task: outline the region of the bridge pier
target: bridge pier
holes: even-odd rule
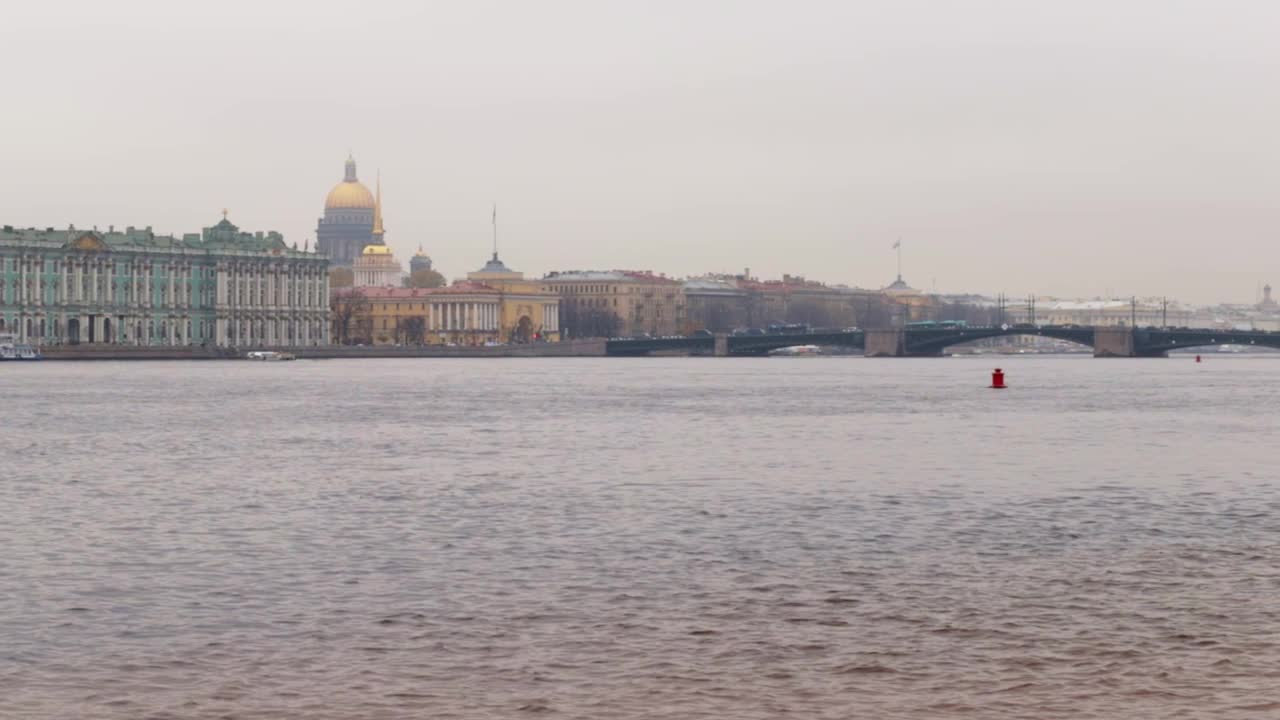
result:
[[[911,351],[906,343],[907,333],[902,328],[892,329],[866,330],[864,337],[864,357],[940,357],[944,354],[941,349],[925,352]]]
[[[864,357],[905,357],[905,331],[899,327],[895,329],[865,330]]]
[[[1169,357],[1166,351],[1159,350],[1148,350],[1149,340],[1146,331],[1136,331],[1132,328],[1124,327],[1093,328],[1093,357]]]
[[[1113,357],[1167,357],[1167,352],[1159,350],[1151,350],[1147,348],[1148,344],[1145,330],[1140,332],[1128,327],[1096,327],[1094,331],[1094,357],[1098,358]]]
[[[726,357],[729,355],[728,344],[728,334],[724,333],[716,333],[714,336],[714,344],[713,357]]]
[[[1094,357],[1134,357],[1134,335],[1132,329],[1128,327],[1095,327],[1094,332]]]

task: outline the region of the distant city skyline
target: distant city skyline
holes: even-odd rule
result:
[[[497,203],[503,260],[530,276],[566,269],[644,268],[677,276],[743,271],[878,288],[895,280],[894,241],[903,239],[905,281],[923,290],[1068,296],[1165,295],[1193,303],[1254,302],[1261,284],[1280,282],[1279,98],[1271,83],[1280,55],[1268,32],[1280,22],[1280,6],[1263,2],[1206,3],[816,2],[793,8],[764,2],[654,3],[638,6],[578,2],[433,4],[371,1],[355,14],[342,2],[225,3],[202,7],[127,0],[118,3],[54,2],[8,10],[0,41],[25,67],[6,84],[13,106],[2,123],[11,142],[0,181],[0,222],[25,226],[153,225],[159,232],[190,232],[216,222],[225,206],[238,226],[280,230],[291,243],[314,245],[316,221],[350,151],[368,180],[381,170],[388,244],[404,262],[421,246],[450,279],[481,267],[490,254],[492,204]]]

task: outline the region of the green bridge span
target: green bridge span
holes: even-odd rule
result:
[[[1007,325],[990,327],[878,329],[784,334],[611,339],[606,344],[606,354],[613,356],[642,356],[656,354],[693,354],[723,356],[751,356],[799,345],[858,348],[868,357],[922,357],[943,355],[947,348],[989,338],[1022,335],[1047,337],[1092,347],[1095,357],[1165,357],[1170,350],[1200,347],[1210,348],[1227,344],[1280,349],[1280,332],[1198,329],[1140,328],[1107,326]]]

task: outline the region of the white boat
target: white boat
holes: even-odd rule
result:
[[[768,352],[772,356],[810,356],[822,354],[819,346],[813,345],[798,345],[778,349]]]
[[[250,351],[246,353],[245,358],[249,360],[268,361],[287,361],[296,360],[296,356],[290,353],[273,351]]]
[[[0,334],[0,361],[11,360],[39,360],[44,358],[37,348],[29,344],[17,342],[17,336],[12,334]]]

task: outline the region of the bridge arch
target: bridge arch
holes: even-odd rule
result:
[[[905,351],[910,354],[942,354],[947,348],[992,338],[1018,336],[1046,337],[1069,342],[1090,348],[1094,347],[1094,333],[1092,328],[1081,328],[1054,326],[1014,327],[967,328],[907,333]]]

